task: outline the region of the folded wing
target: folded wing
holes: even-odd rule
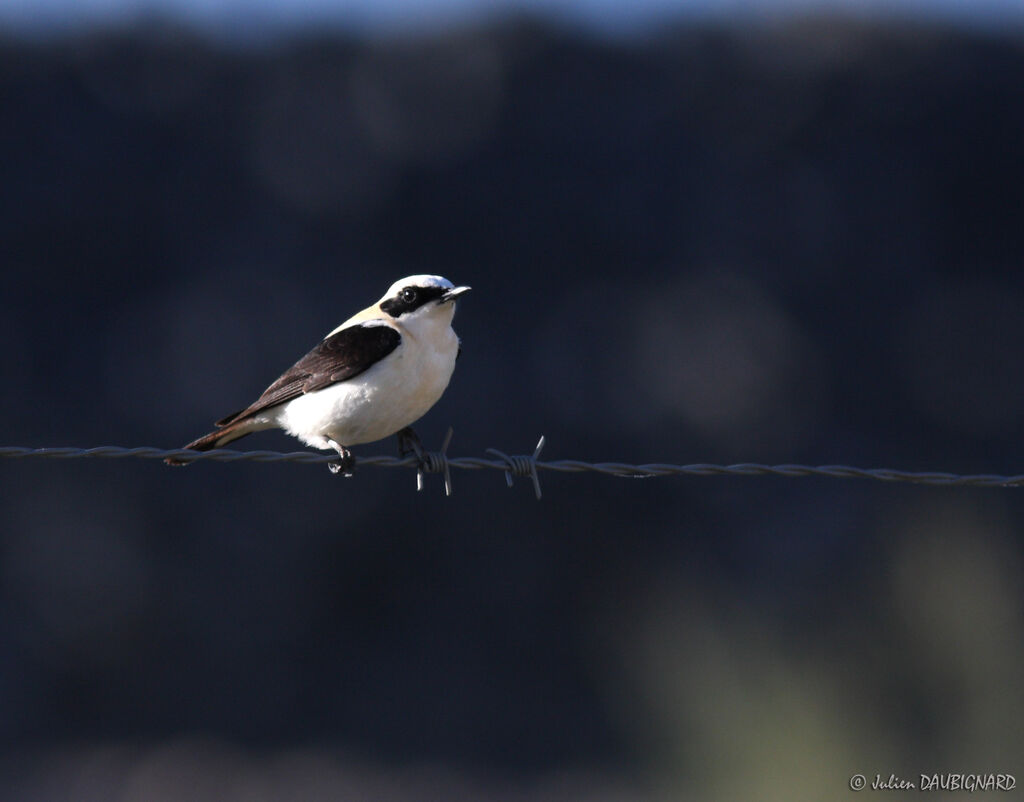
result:
[[[226,417],[216,423],[217,427],[226,427],[254,416],[267,409],[307,393],[322,389],[332,384],[350,379],[364,372],[397,348],[401,342],[401,335],[392,327],[373,322],[344,328],[326,338],[268,387],[254,403],[242,410]]]

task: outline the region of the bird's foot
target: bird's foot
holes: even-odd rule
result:
[[[423,447],[421,440],[410,427],[406,427],[396,433],[399,441],[399,451],[401,460],[413,455],[417,462],[417,491],[423,491],[425,473],[443,473],[446,496],[451,496],[451,483],[446,453],[453,431],[449,429],[443,442],[440,452],[427,452]]]
[[[429,468],[429,461],[420,439],[413,429],[407,426],[397,432],[400,459],[404,459],[410,456],[415,456],[418,462],[417,471],[417,491],[422,491],[424,483],[424,474]]]
[[[355,464],[355,459],[349,449],[331,440],[330,445],[339,453],[339,460],[327,464],[332,474],[342,473],[345,477],[352,477]]]
[[[412,428],[407,426],[397,432],[399,452],[400,458],[405,458],[414,454],[422,463],[424,451],[421,440]]]

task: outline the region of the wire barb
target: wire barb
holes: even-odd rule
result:
[[[681,465],[661,463],[635,465],[612,462],[593,463],[575,460],[538,461],[546,440],[542,436],[531,456],[511,456],[496,449],[487,449],[496,459],[472,457],[449,457],[446,452],[452,436],[450,429],[439,451],[400,458],[384,456],[355,457],[356,466],[417,468],[418,475],[417,488],[422,488],[424,473],[440,473],[444,474],[446,494],[451,495],[450,468],[473,470],[494,469],[503,471],[510,488],[514,477],[531,477],[536,497],[542,498],[538,474],[542,470],[569,473],[589,472],[628,478],[669,476],[776,476],[789,478],[818,477],[837,479],[866,479],[937,486],[1006,487],[1024,486],[1024,474],[1010,475],[980,474],[970,475],[942,472],[913,472],[888,469],[866,469],[843,465],[812,466],[787,464],[771,465],[748,463],[730,465],[698,464]],[[160,460],[171,458],[189,463],[203,461],[232,462],[291,462],[307,464],[323,464],[336,460],[336,456],[311,452],[238,451],[223,449],[201,452],[184,449],[161,449],[149,447],[126,448],[118,446],[41,448],[0,446],[0,458],[40,457],[58,459],[87,458],[134,458]]]
[[[449,465],[447,455],[447,451],[453,435],[453,428],[449,427],[443,440],[440,451],[436,452],[428,452],[417,449],[417,456],[419,462],[417,469],[417,492],[422,491],[424,486],[423,473],[443,473],[445,494],[449,498],[452,494],[452,488]]]
[[[545,438],[542,434],[532,456],[510,456],[497,449],[491,448],[486,449],[486,453],[494,454],[504,461],[508,467],[505,471],[506,484],[510,489],[513,485],[513,476],[529,476],[532,480],[537,500],[541,499],[542,495],[537,470],[537,459],[545,444]]]

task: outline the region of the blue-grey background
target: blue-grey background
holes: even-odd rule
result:
[[[937,13],[878,16],[849,7],[773,14],[662,15],[625,37],[574,14],[516,12],[410,28],[329,21],[249,30],[245,8],[212,29],[169,6],[119,20],[7,20],[0,42],[0,377],[0,444],[179,446],[246,402],[333,327],[407,273],[432,272],[474,287],[455,317],[465,350],[447,395],[416,428],[432,448],[453,425],[452,454],[529,453],[542,433],[548,458],[678,462],[797,462],[999,473],[1022,472],[1024,388],[1024,49],[1014,11],[990,7],[985,22]],[[499,472],[456,472],[450,500],[434,476],[417,495],[412,472],[366,469],[345,480],[319,466],[208,463],[174,470],[156,461],[0,462],[0,789],[3,799],[824,799],[846,794],[850,775],[1017,772],[1024,738],[1024,502],[1018,489],[942,489],[820,479],[708,478],[634,480],[543,474],[543,502],[522,479],[509,491]],[[295,441],[266,432],[236,445],[293,450]],[[357,448],[358,455],[395,453],[392,441]]]

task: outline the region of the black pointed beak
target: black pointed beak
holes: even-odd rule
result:
[[[442,303],[445,303],[453,301],[461,295],[471,290],[471,287],[467,286],[461,286],[450,289],[443,294],[440,299]]]

